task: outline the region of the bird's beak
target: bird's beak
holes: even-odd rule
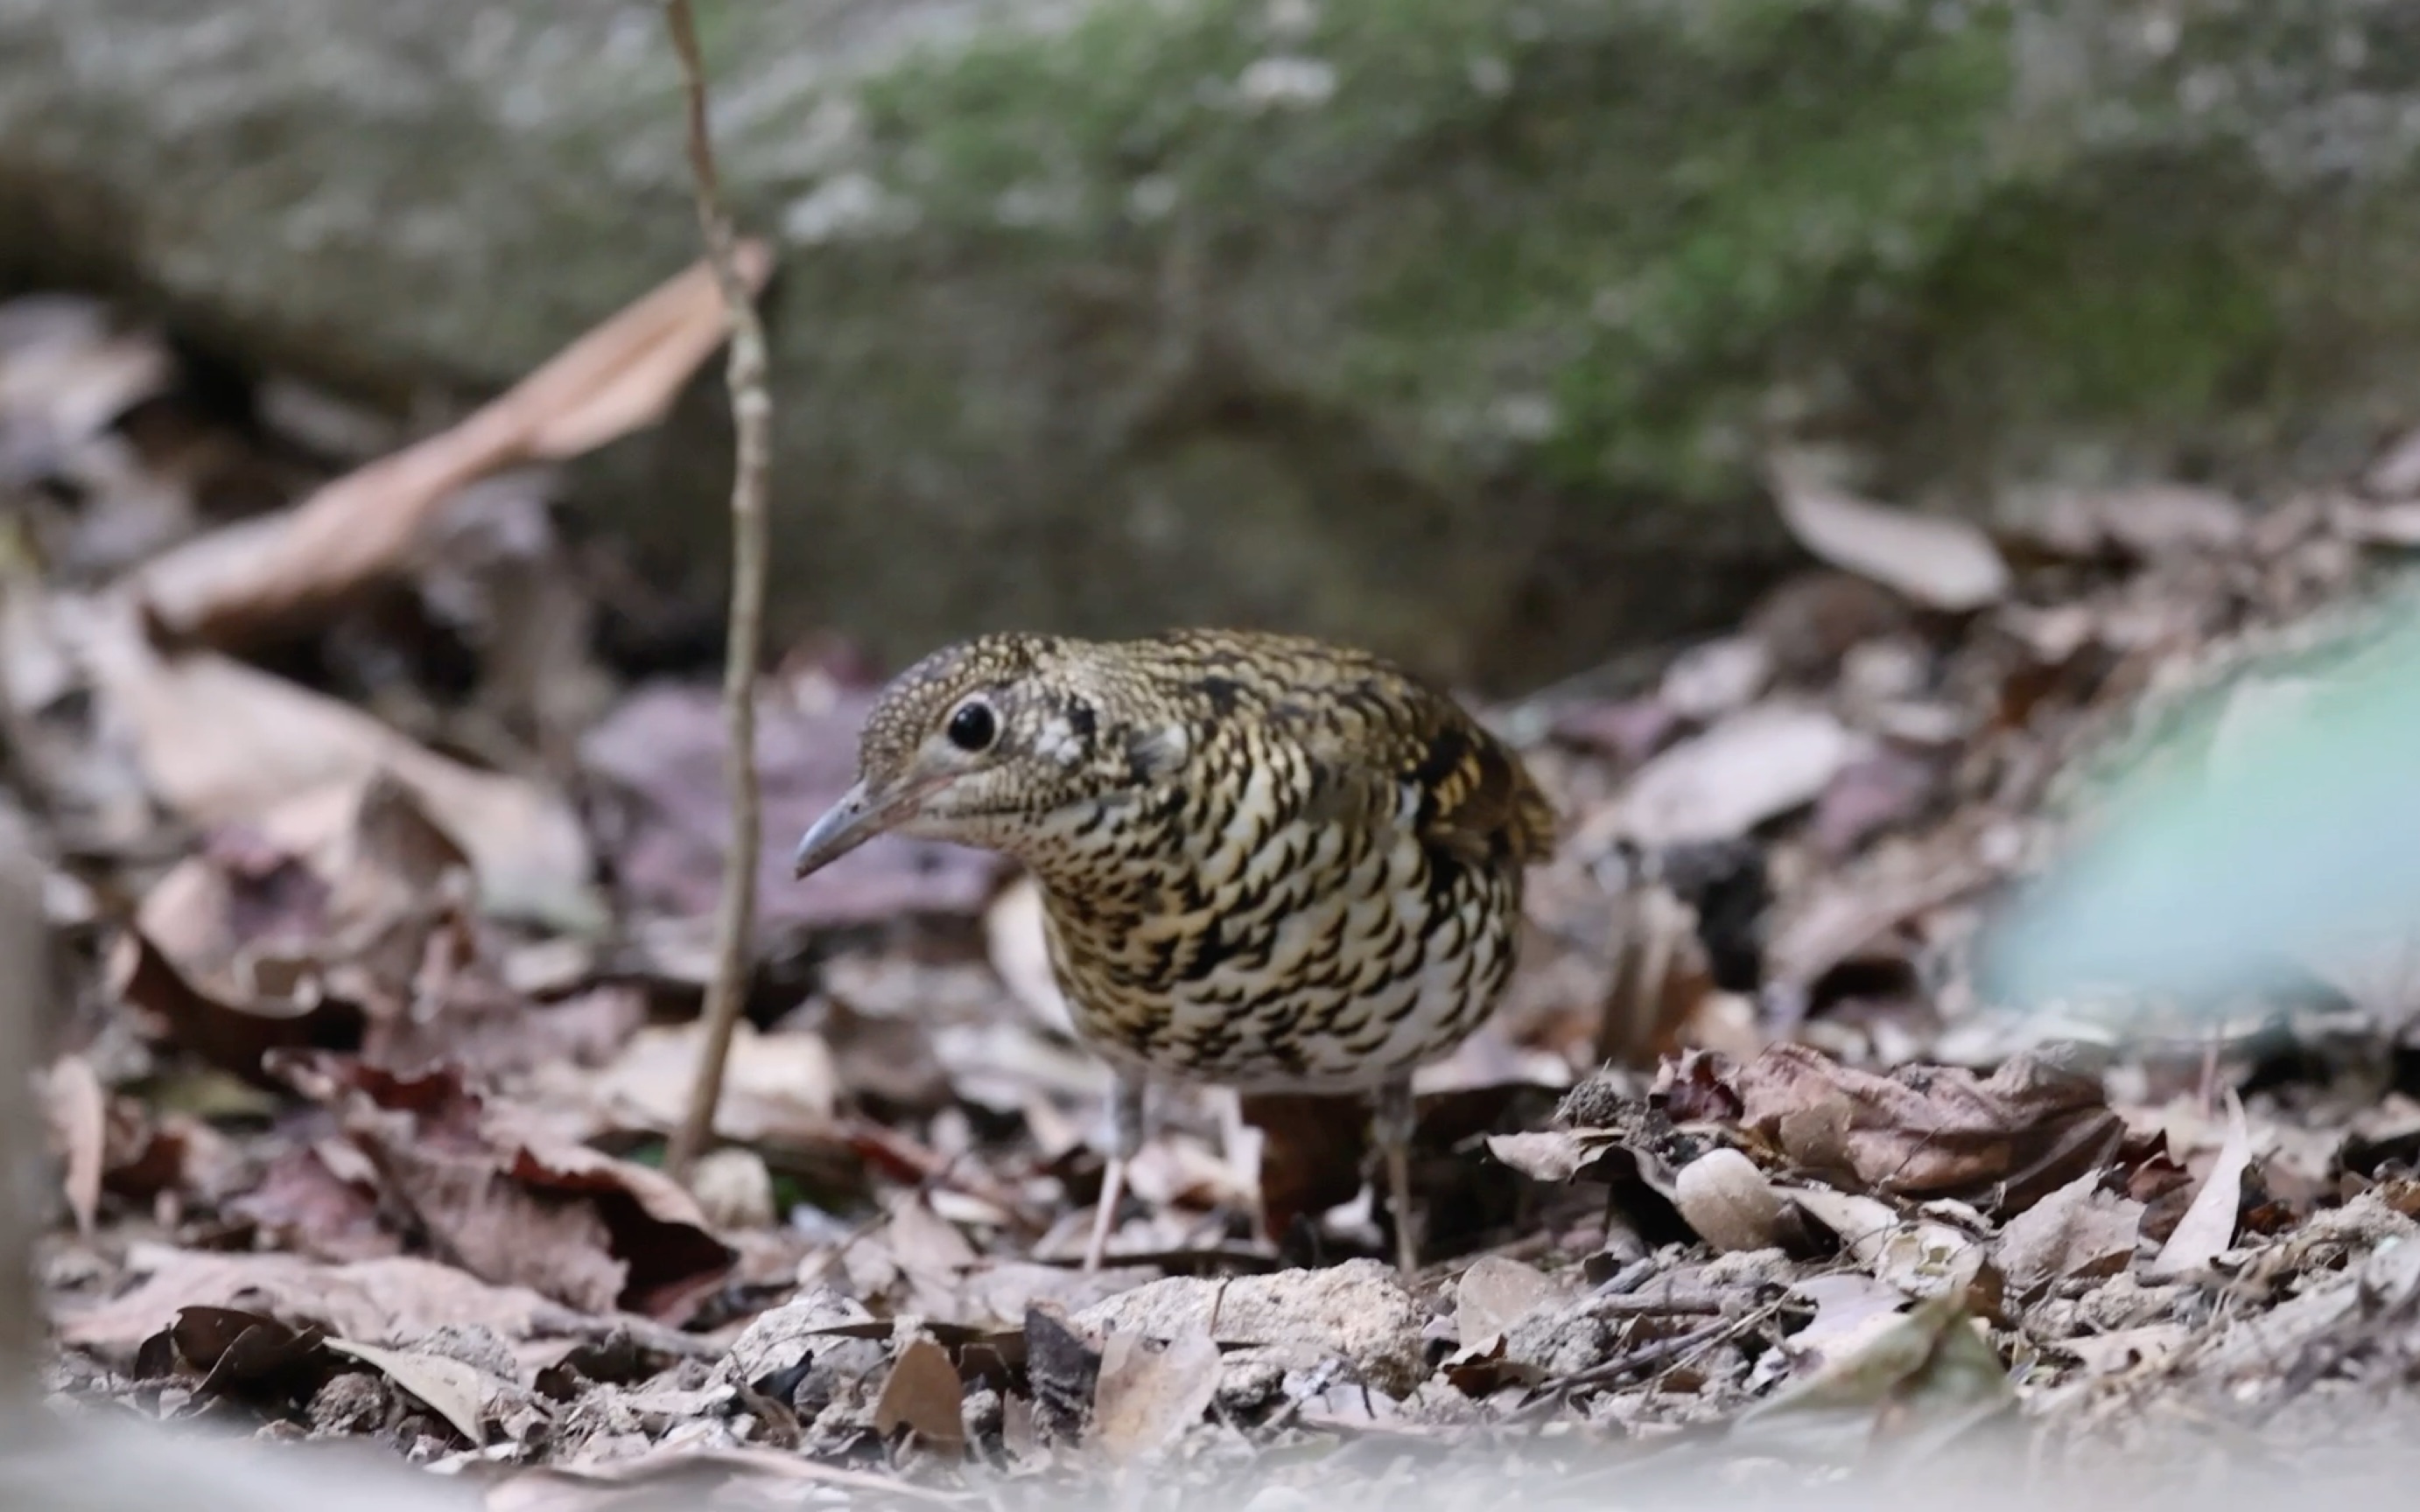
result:
[[[925,792],[913,786],[894,793],[870,792],[866,783],[860,780],[805,831],[794,854],[794,877],[802,878],[823,868],[907,819]]]

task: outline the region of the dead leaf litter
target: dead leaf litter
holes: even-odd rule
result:
[[[1070,1040],[1030,884],[967,852],[884,841],[802,887],[767,873],[752,995],[710,1155],[686,1191],[655,1168],[685,1092],[722,844],[721,723],[711,679],[628,646],[671,610],[553,528],[541,465],[654,422],[721,332],[710,290],[694,270],[646,297],[492,405],[414,441],[354,424],[285,378],[259,413],[292,442],[147,451],[127,415],[185,403],[171,347],[74,300],[0,304],[0,489],[20,503],[0,571],[0,693],[14,801],[38,818],[64,1001],[40,1088],[59,1184],[41,1274],[56,1321],[61,1398],[285,1436],[365,1440],[410,1462],[482,1476],[490,1506],[591,1506],[680,1473],[767,1493],[1002,1499],[1126,1473],[1210,1479],[1247,1465],[1304,1488],[1385,1454],[1517,1443],[1548,1458],[1706,1441],[1698,1453],[1836,1463],[1932,1454],[2008,1432],[2130,1445],[2145,1422],[2267,1431],[2312,1402],[2400,1390],[2420,1367],[2419,980],[2380,941],[2211,1013],[2148,1000],[2013,1011],[1978,974],[1989,912],[2090,825],[2107,753],[2152,745],[2180,702],[2397,579],[2419,544],[2399,452],[2355,489],[2247,504],[2198,486],[2055,494],[1993,531],[1869,500],[1803,456],[1776,463],[1776,510],[1810,560],[1740,625],[1616,684],[1583,680],[1494,711],[1559,802],[1566,841],[1534,879],[1522,971],[1497,1020],[1424,1079],[1415,1161],[1435,1264],[1410,1288],[1387,1270],[1357,1111],[1313,1100],[1179,1094],[1131,1177],[1109,1273],[1072,1267],[1100,1186],[1099,1069]],[[768,868],[849,777],[866,671],[838,643],[798,648],[760,689]],[[2244,694],[2207,760],[2303,707]]]

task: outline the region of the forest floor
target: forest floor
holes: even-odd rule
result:
[[[977,854],[885,840],[801,885],[782,872],[791,841],[847,780],[872,680],[842,641],[783,649],[759,700],[767,825],[757,975],[711,1154],[686,1190],[657,1168],[690,1081],[725,829],[712,617],[656,594],[613,547],[565,531],[551,460],[652,415],[713,346],[713,294],[694,273],[482,413],[407,438],[300,386],[264,384],[237,415],[156,335],[67,297],[0,305],[0,487],[9,494],[0,656],[9,791],[40,840],[61,1004],[42,1083],[60,1181],[41,1279],[57,1325],[54,1405],[244,1437],[364,1440],[480,1491],[495,1512],[605,1505],[631,1487],[708,1475],[728,1505],[865,1498],[1033,1505],[1139,1465],[1173,1488],[1252,1475],[1270,1507],[1327,1485],[1420,1486],[1448,1451],[1486,1450],[1497,1504],[1697,1456],[1750,1477],[1997,1444],[2141,1463],[2166,1428],[2262,1461],[2361,1433],[2420,1365],[2419,977],[2312,960],[2305,984],[2187,1017],[2007,1011],[1977,984],[1978,931],[2088,812],[2095,764],[2241,659],[2353,604],[2420,552],[2420,465],[2390,455],[2364,477],[2259,507],[2189,486],[2062,496],[1990,535],[1793,481],[1781,503],[1811,563],[1736,627],[1485,712],[1525,752],[1564,816],[1559,856],[1533,873],[1522,971],[1496,1021],[1424,1080],[1418,1163],[1432,1263],[1412,1288],[1394,1277],[1351,1104],[1171,1092],[1102,1274],[1075,1266],[1102,1168],[1091,1143],[1106,1079],[1066,1032],[1030,886]]]

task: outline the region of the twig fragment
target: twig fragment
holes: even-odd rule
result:
[[[728,736],[726,777],[731,795],[732,827],[716,921],[714,966],[705,1000],[706,1033],[686,1114],[667,1150],[666,1171],[682,1180],[710,1139],[731,1041],[749,985],[760,835],[760,801],[754,758],[754,693],[765,592],[766,517],[771,409],[765,337],[749,282],[740,270],[736,236],[722,198],[710,139],[706,74],[690,0],[665,0],[665,19],[683,73],[687,102],[688,146],[701,230],[732,327],[727,369],[736,429],[736,459],[732,496],[733,572],[723,689]]]

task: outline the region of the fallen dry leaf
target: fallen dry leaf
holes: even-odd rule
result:
[[[1835,1359],[1855,1351],[1908,1308],[1911,1299],[1899,1288],[1864,1274],[1838,1273],[1806,1277],[1792,1284],[1790,1294],[1815,1304],[1816,1313],[1807,1325],[1789,1336],[1791,1349],[1812,1357],[1818,1368]]]
[[[165,343],[155,331],[113,331],[113,313],[102,301],[81,295],[47,293],[18,297],[0,304],[0,479],[12,484],[54,471],[59,460],[107,427],[132,406],[165,390],[175,378],[175,362]]]
[[[189,1306],[251,1306],[293,1324],[309,1323],[338,1336],[406,1345],[447,1325],[484,1325],[508,1340],[526,1340],[538,1334],[584,1332],[586,1320],[526,1288],[490,1286],[458,1269],[417,1257],[396,1257],[331,1266],[282,1254],[224,1254],[154,1248],[131,1256],[131,1272],[145,1278],[126,1294],[60,1318],[62,1342],[113,1355],[131,1352]]]
[[[953,1451],[963,1448],[966,1441],[959,1374],[943,1348],[929,1337],[917,1336],[902,1348],[876,1402],[874,1418],[876,1430],[888,1436],[906,1427],[929,1446]]]
[[[838,1086],[832,1056],[821,1035],[799,1032],[761,1033],[744,1021],[735,1026],[713,1132],[721,1138],[747,1145],[814,1146],[832,1140]],[[702,1023],[642,1028],[594,1081],[590,1091],[608,1128],[669,1134],[682,1119],[704,1041]]]
[[[1925,1302],[1825,1363],[1812,1377],[1747,1410],[1731,1426],[1730,1442],[1747,1450],[1839,1463],[1866,1461],[1881,1444],[1891,1444],[1916,1461],[2012,1408],[2017,1400],[2005,1366],[1975,1326],[1960,1297],[1950,1296]]]
[[[43,1091],[54,1152],[62,1160],[62,1188],[81,1235],[91,1235],[101,1190],[108,1134],[107,1096],[87,1059],[71,1054],[55,1061],[43,1078]]]
[[[2007,1223],[1993,1248],[1994,1260],[2011,1282],[2024,1288],[2070,1276],[2100,1277],[2117,1274],[2133,1263],[2145,1205],[2101,1189],[2102,1172],[2095,1168],[2055,1191]]]
[[[1813,802],[1860,749],[1861,743],[1827,709],[1776,701],[1747,708],[1649,760],[1607,815],[1586,825],[1582,841],[1623,837],[1648,848],[1736,839],[1774,818]]]
[[[698,366],[725,337],[725,315],[710,272],[702,263],[671,279],[587,334],[499,397],[446,430],[339,478],[293,509],[242,520],[163,554],[142,570],[132,585],[147,618],[177,640],[228,645],[300,622],[407,563],[426,525],[459,488],[489,473],[527,461],[572,457],[659,419]],[[751,285],[760,285],[771,263],[762,242],[740,247],[740,265]]]
[[[2339,500],[2331,509],[2329,522],[2337,534],[2359,544],[2404,549],[2420,548],[2420,500],[2406,500],[2396,502],[2370,504]]]
[[[1668,668],[1657,691],[1659,700],[1674,713],[1687,719],[1701,723],[1738,710],[1762,692],[1773,675],[1775,656],[1771,646],[1761,638],[1737,634],[1699,643],[1681,653]]]
[[[2186,553],[2226,551],[2242,544],[2250,532],[2250,517],[2240,501],[2215,490],[2185,485],[2159,483],[2099,491],[2071,491],[2045,498],[2023,524],[2024,535],[2064,555],[2086,558],[2116,551],[2149,560]]]
[[[905,913],[971,917],[983,907],[999,864],[986,853],[887,835],[802,882],[790,877],[790,856],[801,833],[855,780],[858,731],[872,700],[865,691],[832,691],[818,700],[768,691],[759,696],[756,729],[764,839],[758,893],[763,928],[823,927],[892,920]],[[720,898],[728,810],[723,775],[726,731],[719,690],[709,684],[658,683],[634,691],[582,739],[582,762],[619,811],[609,825],[623,899],[640,916],[689,919],[710,917]]]
[[[2374,497],[2390,500],[2420,498],[2420,428],[2405,433],[2384,450],[2365,473],[2362,480],[2365,489]]]
[[[1874,1280],[1906,1298],[1921,1300],[1968,1292],[1984,1271],[1987,1254],[1972,1237],[1948,1225],[1920,1217],[1906,1220],[1886,1205],[1871,1198],[1819,1187],[1791,1189],[1785,1194],[1802,1211],[1834,1232],[1852,1257]]]
[[[1804,1165],[1850,1178],[1866,1190],[1907,1196],[1947,1196],[1988,1200],[2000,1213],[2018,1213],[2047,1193],[2114,1158],[2125,1134],[2121,1120],[2108,1108],[2099,1078],[2067,1071],[2039,1055],[2019,1056],[1984,1079],[1958,1067],[1909,1066],[1886,1077],[1842,1065],[1802,1044],[1776,1044],[1732,1075],[1746,1126],[1765,1135]]]
[[[1010,993],[1043,1024],[1062,1033],[1073,1033],[1073,1017],[1047,955],[1043,900],[1039,886],[1031,876],[1021,875],[1003,887],[985,913],[985,922],[988,959],[994,970]]]
[[[301,997],[257,994],[233,1000],[203,990],[178,969],[160,949],[139,933],[128,932],[112,946],[107,980],[111,997],[161,1019],[169,1036],[215,1067],[261,1085],[272,1085],[261,1067],[271,1051],[313,1048],[339,1050],[359,1046],[365,1020],[358,1005],[325,995],[313,980]],[[290,977],[280,987],[298,985]]]
[[[1572,1287],[1531,1266],[1504,1256],[1483,1256],[1473,1262],[1455,1284],[1455,1319],[1458,1337],[1466,1349],[1481,1348],[1541,1308],[1571,1300]]]
[[[1113,1333],[1105,1343],[1094,1396],[1094,1441],[1112,1460],[1130,1460],[1165,1449],[1202,1418],[1216,1394],[1223,1372],[1220,1350],[1209,1334],[1201,1328],[1187,1328],[1162,1344],[1132,1333]]]
[[[1853,1257],[1869,1267],[1879,1262],[1885,1242],[1900,1224],[1898,1212],[1890,1206],[1872,1197],[1819,1187],[1795,1187],[1788,1190],[1789,1198],[1847,1245]]]
[[[409,1211],[441,1253],[485,1280],[525,1287],[590,1313],[625,1310],[670,1321],[684,1318],[727,1276],[736,1257],[712,1233],[691,1197],[662,1173],[567,1141],[516,1105],[488,1106],[455,1070],[441,1064],[399,1075],[348,1057],[289,1054],[272,1067],[300,1090],[336,1110],[347,1139],[367,1158],[387,1196]]]
[[[410,789],[427,814],[472,858],[487,907],[577,929],[594,927],[599,917],[587,837],[576,812],[561,795],[524,779],[473,769],[424,748],[357,709],[225,657],[207,653],[158,655],[129,623],[100,627],[85,643],[85,664],[99,689],[127,720],[145,774],[160,801],[190,821],[207,826],[277,823],[331,835],[340,829],[325,816],[357,813],[364,795],[383,773]]]
[[[198,1397],[252,1390],[271,1390],[315,1371],[309,1368],[318,1359],[324,1332],[315,1325],[294,1326],[251,1310],[190,1305],[181,1309],[164,1335],[179,1356],[207,1373],[194,1389]],[[158,1357],[156,1338],[138,1353],[138,1365]]]
[[[1812,832],[1823,853],[1833,857],[1847,856],[1879,832],[1903,825],[1914,819],[1939,792],[1941,774],[1936,764],[1906,752],[1885,748],[1844,764],[1819,796],[1812,818]]]
[[[1784,458],[1773,467],[1772,484],[1785,523],[1803,547],[1825,562],[1890,587],[1924,607],[1955,612],[1978,609],[2005,597],[2010,586],[2010,574],[1998,550],[1979,529],[1961,519],[1906,512],[1864,501],[1818,481],[1810,470]]]
[[[1835,886],[1817,892],[1778,929],[1765,956],[1769,980],[1803,991],[1838,964],[1872,948],[1915,917],[1983,889],[1995,878],[1991,867],[1963,848],[1915,875],[1855,886]]]
[[[487,1443],[482,1415],[485,1394],[480,1373],[474,1366],[446,1356],[403,1351],[331,1337],[322,1340],[322,1348],[373,1365],[447,1421],[475,1448]]]
[[[400,1254],[401,1239],[381,1222],[375,1168],[349,1144],[333,1138],[312,1146],[285,1151],[270,1164],[257,1187],[230,1200],[229,1215],[254,1224],[279,1247],[318,1259],[343,1262]]]
[[[463,920],[471,903],[469,860],[403,783],[379,772],[357,793],[324,792],[273,810],[258,824],[222,826],[147,893],[134,918],[136,935],[119,946],[122,995],[166,1018],[179,1038],[225,1069],[252,1076],[268,1045],[363,1043],[365,1017],[373,1023],[368,1045],[382,1059],[414,1058],[423,1040],[452,1049],[483,1036],[445,1009],[477,1000],[480,985],[521,1019],[525,1004],[496,988],[472,959],[476,947]]]
[[[2228,1120],[2226,1134],[2209,1173],[2185,1213],[2147,1270],[2155,1278],[2185,1276],[2205,1271],[2215,1258],[2229,1248],[2234,1240],[2244,1176],[2251,1160],[2250,1134],[2240,1099],[2227,1088]]]

